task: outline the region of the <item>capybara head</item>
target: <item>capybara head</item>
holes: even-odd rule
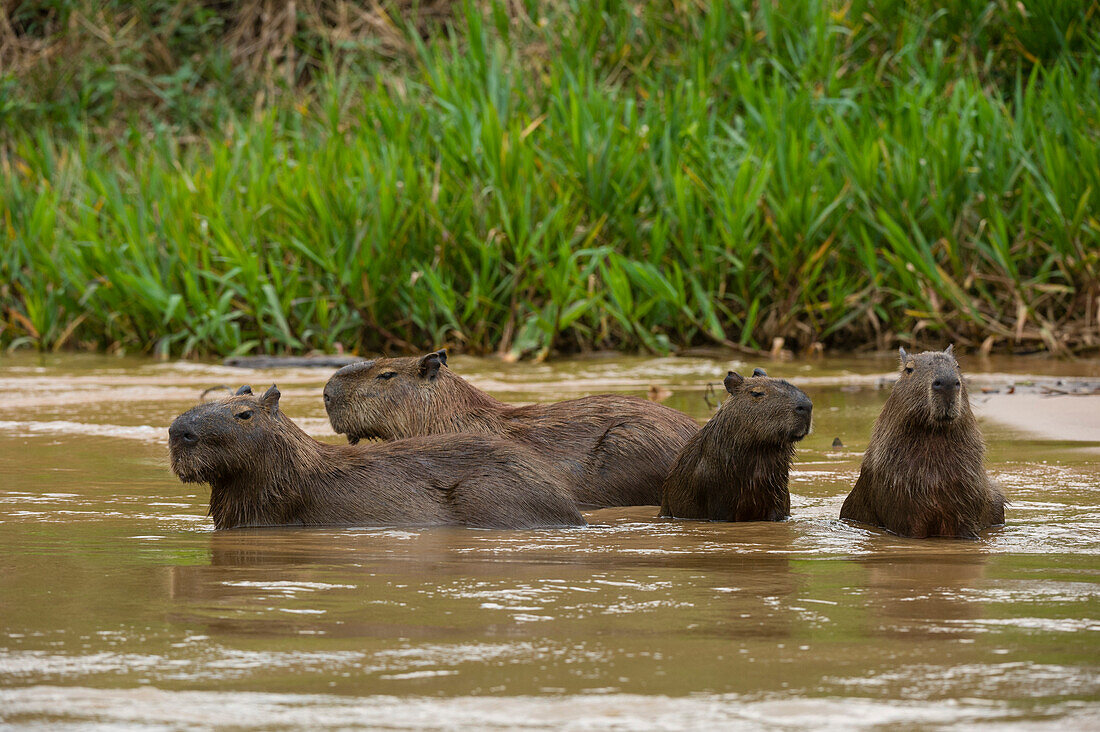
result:
[[[900,347],[900,374],[890,397],[902,411],[906,418],[916,424],[931,426],[951,424],[970,410],[968,397],[952,347],[948,346],[946,350],[910,354]]]
[[[259,463],[258,458],[273,448],[271,436],[278,433],[280,392],[274,385],[259,397],[254,396],[249,386],[243,386],[232,396],[198,405],[176,418],[169,427],[169,449],[173,472],[184,482],[199,482],[212,483],[220,479],[249,472]]]
[[[420,357],[384,358],[352,364],[339,369],[329,380],[324,389],[324,402],[333,430],[347,435],[348,441],[355,445],[361,438],[389,440],[430,433],[424,423],[430,420],[434,389],[442,373],[446,373],[447,353],[442,349]]]
[[[739,442],[762,445],[795,442],[805,437],[811,429],[812,413],[812,402],[805,393],[785,380],[768,377],[763,369],[757,368],[748,379],[731,370],[723,381],[729,396],[723,403],[713,419],[724,427],[733,426],[737,432],[736,438]]]

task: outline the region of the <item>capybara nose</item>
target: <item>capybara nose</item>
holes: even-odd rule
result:
[[[323,390],[323,399],[326,406],[327,407],[337,398],[342,390],[339,384],[332,381],[326,384]]]
[[[811,415],[812,411],[812,402],[807,399],[805,400],[801,400],[796,404],[795,409],[796,413],[807,417]]]
[[[933,381],[932,386],[934,390],[941,391],[953,391],[959,388],[961,384],[958,379],[950,379],[938,378]]]
[[[170,441],[177,441],[187,445],[192,445],[198,442],[198,436],[190,429],[190,425],[186,423],[181,423],[179,419],[176,419],[169,428]]]
[[[172,440],[181,442],[187,445],[194,445],[198,440],[197,436],[191,430],[173,425],[170,429],[170,439]]]

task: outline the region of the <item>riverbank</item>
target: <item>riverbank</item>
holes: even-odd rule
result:
[[[1021,5],[785,2],[675,3],[438,3],[441,16],[423,25],[344,23],[329,46],[324,2],[285,17],[284,34],[241,42],[242,49],[264,48],[277,84],[240,59],[199,53],[260,25],[251,3],[183,8],[175,13],[134,12],[132,3],[80,1],[20,18],[6,32],[23,33],[29,67],[0,75],[0,231],[0,347],[69,348],[176,356],[420,349],[451,343],[473,354],[503,353],[516,357],[605,349],[667,353],[682,347],[728,344],[768,352],[778,338],[795,353],[952,340],[970,349],[1088,352],[1100,346],[1100,137],[1100,45],[1094,42],[1096,3],[1051,3],[1038,18]]]

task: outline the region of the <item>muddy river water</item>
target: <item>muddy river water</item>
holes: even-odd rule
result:
[[[401,530],[378,528],[212,531],[205,487],[176,481],[167,466],[167,425],[209,386],[279,383],[283,410],[319,439],[336,441],[324,417],[321,389],[329,370],[249,371],[214,365],[75,356],[16,355],[0,357],[0,724],[45,727],[101,725],[127,728],[304,727],[712,728],[732,724],[750,728],[1013,725],[1031,728],[1100,728],[1100,424],[1100,410],[1082,406],[1095,397],[1032,397],[1010,421],[1013,395],[982,395],[980,387],[1035,375],[1098,378],[1098,362],[996,361],[964,364],[989,448],[987,466],[1011,498],[1006,527],[989,531],[979,541],[907,540],[839,522],[839,508],[854,480],[894,362],[887,359],[775,364],[768,369],[801,385],[815,402],[815,431],[799,445],[791,481],[793,519],[779,524],[726,524],[657,520],[655,506],[588,512],[589,528],[511,532],[458,529]],[[498,397],[512,401],[551,400],[612,389],[642,395],[652,386],[672,391],[666,403],[704,420],[712,413],[704,394],[728,369],[758,365],[698,358],[586,360],[533,365],[455,357],[451,366]],[[1031,429],[1052,421],[1061,431]]]

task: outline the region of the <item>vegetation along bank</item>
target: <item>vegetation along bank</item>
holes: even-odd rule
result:
[[[532,354],[605,348],[665,351],[717,342],[767,350],[777,337],[796,350],[817,343],[840,349],[934,342],[1019,351],[1087,352],[1100,346],[1100,5],[1094,1],[883,0],[756,2],[534,0],[357,4],[327,0],[182,3],[60,0],[0,7],[0,347],[119,349],[168,355],[279,353],[316,349],[415,350],[446,343],[473,352]]]

